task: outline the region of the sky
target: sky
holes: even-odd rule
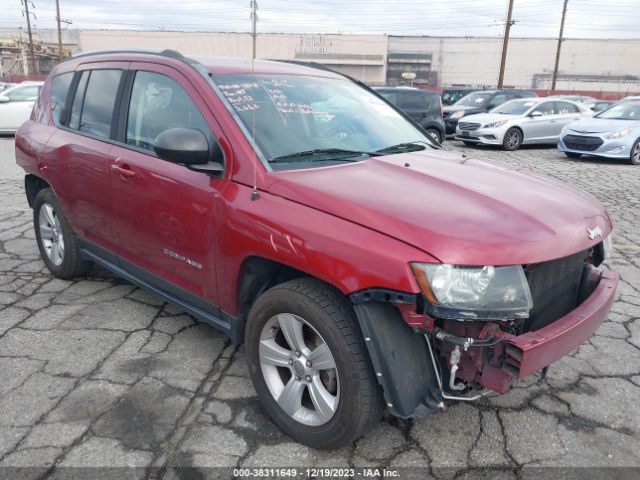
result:
[[[342,33],[450,36],[499,36],[503,34],[508,0],[258,0],[258,32]],[[100,29],[126,29],[247,32],[251,29],[250,0],[60,0],[61,17],[72,21],[65,28]],[[640,0],[568,0],[568,5],[564,36],[570,38],[640,38]],[[514,0],[512,37],[557,37],[564,0]],[[35,15],[34,23],[36,28],[54,28],[56,24],[55,0],[32,0],[28,6]],[[1,0],[0,28],[26,26],[21,0]]]

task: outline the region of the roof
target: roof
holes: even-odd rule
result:
[[[72,64],[98,60],[113,61],[131,61],[133,56],[137,60],[144,60],[151,56],[157,62],[159,57],[164,57],[169,62],[177,60],[193,66],[200,65],[212,74],[216,75],[257,73],[258,74],[282,74],[320,76],[332,78],[343,78],[345,77],[321,65],[309,63],[305,64],[291,62],[283,60],[267,60],[216,56],[184,55],[177,51],[166,49],[141,49],[134,48],[130,49],[104,50],[87,52],[71,56],[65,61]]]

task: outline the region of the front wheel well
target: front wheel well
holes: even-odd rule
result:
[[[29,207],[33,208],[36,197],[41,190],[45,188],[50,188],[50,185],[46,181],[39,177],[35,175],[31,174],[27,174],[24,181],[25,183],[25,190],[29,206]]]
[[[249,258],[244,261],[241,273],[239,278],[238,299],[241,315],[245,316],[257,298],[268,289],[279,284],[298,278],[311,276],[302,271],[281,263],[261,257],[254,256]]]

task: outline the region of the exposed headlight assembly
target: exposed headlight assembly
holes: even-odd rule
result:
[[[527,280],[522,266],[502,266],[466,267],[443,264],[412,263],[411,267],[417,281],[427,300],[427,312],[435,317],[465,320],[499,320],[528,318],[533,303]]]
[[[604,137],[604,138],[609,139],[616,139],[624,137],[631,133],[634,129],[633,127],[628,127],[614,132],[605,136]]]
[[[451,116],[452,119],[458,119],[462,118],[465,114],[465,112],[463,111],[455,111]]]
[[[500,127],[504,125],[509,121],[507,120],[499,120],[501,121],[497,121],[484,125],[483,129],[484,128],[496,128]]]

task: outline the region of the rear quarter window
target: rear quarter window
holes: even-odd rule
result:
[[[74,74],[73,72],[62,74],[53,78],[51,85],[51,107],[53,120],[56,125],[61,125],[60,118],[62,112],[66,104],[68,94]]]

